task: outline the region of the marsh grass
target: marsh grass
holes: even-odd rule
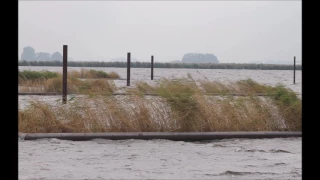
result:
[[[89,70],[85,69],[81,69],[80,71],[72,71],[68,72],[68,76],[75,78],[86,79],[98,79],[102,78],[113,79],[119,79],[120,77],[117,73],[113,72],[108,73],[103,71],[101,71],[90,69]]]
[[[41,102],[32,102],[29,108],[25,109],[19,109],[19,131],[27,133],[30,132],[200,132],[233,131],[301,131],[301,100],[297,97],[295,93],[281,85],[273,87],[262,85],[250,80],[237,82],[231,85],[225,85],[213,82],[206,82],[209,90],[199,88],[193,80],[189,78],[171,80],[165,79],[161,80],[157,86],[151,86],[146,83],[138,83],[133,94],[125,96],[103,96],[99,95],[86,97],[85,99],[77,98],[71,103],[64,105],[49,106]],[[227,93],[222,96],[209,96],[205,94],[208,92],[231,92],[235,89],[239,92],[247,92],[252,93],[247,96],[233,96]],[[79,90],[87,93],[95,90],[87,88],[96,86],[92,85],[77,84],[83,82],[74,78],[72,83],[77,87],[81,85],[83,89]],[[138,92],[155,92],[160,96],[143,96]],[[259,92],[268,93],[269,96],[265,97],[255,96]],[[102,85],[96,82],[97,89]],[[221,91],[224,87],[225,91]]]
[[[200,81],[200,84],[203,89],[205,93],[217,93],[224,94],[228,93],[235,92],[235,90],[232,86],[225,84],[222,83],[217,81],[216,82],[212,82],[207,80],[205,81]]]
[[[114,97],[105,97],[95,97],[71,103],[66,106],[49,106],[42,102],[38,101],[33,101],[27,109],[23,110],[19,110],[19,132],[26,132],[30,133],[37,132],[45,132],[43,133],[52,132],[130,132],[134,131],[138,132],[167,130],[165,127],[169,127],[163,120],[160,124],[153,119],[154,115],[150,112],[155,112],[160,109],[154,109],[155,107],[148,101],[137,96],[126,97],[120,100]],[[130,103],[125,104],[123,100]],[[37,114],[34,116],[31,114]]]
[[[68,83],[67,90],[68,88],[68,93],[75,94],[111,94],[114,92],[115,86],[112,81],[111,83],[106,79],[83,80],[81,80],[74,78],[68,78]],[[45,92],[53,92],[62,93],[62,78],[58,77],[59,78],[52,78],[47,80],[43,83],[44,91]]]
[[[146,83],[146,82],[139,81],[135,83],[136,87],[138,90],[139,91],[143,93],[156,93],[156,88]]]
[[[19,131],[24,132],[35,133],[39,132],[48,133],[54,133],[67,132],[72,131],[61,121],[60,121],[56,118],[57,114],[47,105],[43,103],[35,101],[32,101],[30,105],[32,108],[22,111],[19,110],[18,113]]]
[[[72,71],[68,72],[67,80],[68,84],[68,93],[91,94],[110,94],[114,91],[115,87],[112,81],[108,81],[108,79],[116,79],[120,77],[116,72],[106,73],[102,71],[90,70],[86,70],[82,69],[81,71]],[[51,92],[62,93],[62,74],[58,73],[54,73],[46,71],[42,72],[30,71],[22,71],[19,75],[19,92]]]
[[[293,91],[287,88],[283,85],[279,84],[273,88],[269,89],[268,93],[272,98],[279,109],[281,110],[280,113],[286,120],[286,124],[288,127],[288,129],[301,129],[302,127],[301,121],[297,121],[297,117],[301,119],[302,109],[302,102]]]
[[[82,69],[79,71],[74,70],[72,71],[68,71],[68,72],[67,76],[70,77],[84,79],[98,79],[102,78],[113,79],[119,79],[120,77],[116,72],[112,72],[108,73],[103,71],[91,69]],[[35,71],[25,70],[23,71],[19,71],[18,74],[19,79],[24,80],[33,80],[44,79],[55,78],[59,76],[62,76],[62,73],[47,71]]]
[[[32,71],[26,70],[24,71],[19,71],[18,74],[19,79],[24,80],[31,80],[46,79],[58,77],[58,73],[54,72],[46,71],[40,71],[42,72],[36,71]]]
[[[199,90],[197,86],[194,81],[190,81],[190,77],[186,78],[173,80],[163,79],[160,83],[156,90],[160,97],[164,98],[171,108],[173,113],[171,115],[178,127],[177,131],[194,131],[193,125],[196,120],[196,113],[199,109],[195,100],[193,97],[194,94],[199,93]]]
[[[260,84],[256,82],[251,79],[247,79],[245,80],[241,80],[234,83],[224,83],[217,81],[210,81],[206,80],[204,81],[200,81],[200,84],[204,90],[205,93],[219,93],[223,95],[231,93],[244,93],[249,95],[263,93],[267,93],[270,91],[271,87],[269,86]]]

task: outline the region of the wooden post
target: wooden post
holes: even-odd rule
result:
[[[154,64],[154,58],[155,57],[151,56],[151,80],[153,80],[153,70],[154,66],[153,68]]]
[[[294,55],[294,73],[293,80],[293,84],[295,84],[295,72],[296,66],[295,68],[296,64],[296,57]]]
[[[131,66],[130,59],[130,52],[128,52],[127,55],[127,86],[130,86],[130,64]]]
[[[63,45],[63,86],[62,99],[64,104],[68,103],[67,102],[67,58],[68,52],[67,54],[68,48],[68,46],[67,45]]]

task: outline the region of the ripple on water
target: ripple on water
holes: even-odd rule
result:
[[[239,179],[301,179],[301,143],[301,138],[281,139],[265,139],[256,140],[250,139],[226,140],[214,141],[205,143],[162,140],[121,140],[121,141],[97,139],[90,141],[69,141],[54,139],[45,139],[34,141],[19,141],[19,177],[24,177],[35,178],[40,177],[60,179],[83,179],[83,177],[90,179],[96,179],[98,176],[105,179],[128,179],[132,178],[139,179],[159,179],[163,178],[170,179],[228,179],[232,178]],[[30,166],[30,164],[39,164],[39,166]],[[240,151],[235,151],[238,147]],[[285,147],[285,149],[278,147]]]

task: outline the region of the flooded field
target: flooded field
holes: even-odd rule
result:
[[[129,140],[115,141],[98,139],[91,141],[84,141],[78,142],[53,139],[46,139],[31,141],[19,140],[19,179],[217,179],[221,180],[228,179],[273,179],[277,180],[286,179],[302,179],[301,170],[301,138],[278,138],[274,139],[238,139],[220,140],[208,142],[190,142],[159,140]],[[207,69],[154,69],[154,81],[150,81],[150,69],[144,68],[132,68],[131,73],[131,83],[133,87],[135,81],[144,81],[150,84],[155,83],[162,78],[178,78],[192,76],[193,80],[205,79],[216,81],[231,82],[249,78],[259,83],[274,85],[281,83],[295,92],[301,94],[301,71],[296,71],[296,84],[293,84],[293,71],[287,70],[229,70]],[[119,74],[122,80],[114,80],[115,84],[118,88],[126,87],[126,68],[84,68],[100,70],[107,72],[113,71]],[[19,96],[19,106],[26,103],[31,99],[36,99],[48,102],[55,102],[62,98],[59,96]],[[46,70],[58,72],[62,72],[62,67],[20,67],[19,70]],[[81,68],[71,67],[67,70],[80,70]]]
[[[212,81],[230,82],[234,82],[240,80],[244,80],[250,78],[258,83],[262,83],[268,85],[275,85],[280,83],[293,90],[294,92],[301,93],[302,83],[301,70],[296,70],[295,80],[296,84],[293,84],[293,70],[246,70],[224,69],[172,69],[154,68],[154,80],[152,81],[150,77],[151,75],[151,70],[148,68],[131,68],[131,85],[134,86],[134,82],[138,81],[142,81],[146,82],[150,84],[155,83],[162,78],[167,78],[171,79],[178,78],[187,78],[189,73],[194,80],[206,79]],[[117,87],[126,87],[127,68],[94,68],[88,67],[84,68],[78,67],[69,67],[67,71],[71,71],[75,70],[79,71],[82,69],[90,69],[99,70],[107,72],[115,72],[119,74],[122,80],[114,80]],[[19,70],[28,70],[39,71],[46,70],[54,72],[62,72],[62,67],[23,66],[19,66]]]
[[[302,179],[301,170],[301,138],[278,138],[274,139],[240,139],[218,140],[210,142],[189,142],[161,140],[125,140],[117,141],[96,139],[92,141],[68,141],[53,139],[46,139],[31,141],[19,141],[19,179],[217,179],[221,180],[228,179],[239,179],[248,180],[255,179],[259,180],[270,179],[278,180],[287,179]]]

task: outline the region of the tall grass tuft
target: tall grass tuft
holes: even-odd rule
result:
[[[139,81],[135,83],[136,87],[137,88],[139,92],[146,93],[154,93],[156,92],[156,88],[152,86],[151,86],[145,82]]]
[[[75,78],[88,79],[99,79],[103,78],[112,79],[119,79],[120,77],[116,72],[112,72],[108,73],[103,71],[90,69],[89,70],[85,69],[81,69],[80,71],[72,71],[68,72],[68,76]]]
[[[204,92],[209,93],[218,93],[222,94],[239,93],[253,94],[262,93],[267,93],[271,87],[269,86],[263,85],[256,82],[249,78],[250,79],[242,80],[238,81],[234,83],[224,83],[216,81],[215,83],[214,81],[212,82],[207,80],[203,81],[199,81],[201,86],[204,90]]]
[[[111,94],[115,89],[115,85],[107,80],[107,79],[120,77],[116,73],[112,72],[108,74],[102,71],[90,70],[83,70],[79,71],[73,71],[69,72],[67,77],[68,87],[68,93],[91,94]],[[58,73],[44,72],[39,72],[31,71],[25,73],[28,75],[21,75],[21,78],[19,78],[19,92],[51,92],[62,93],[62,74]],[[81,80],[78,78],[93,78],[91,79],[87,79]],[[31,76],[29,74],[35,74]]]
[[[23,111],[18,110],[18,117],[19,131],[23,132],[34,133],[39,133],[37,132],[46,133],[54,133],[71,132],[72,130],[70,129],[57,119],[56,116],[55,112],[47,105],[41,102],[37,101],[32,101],[29,108]]]
[[[285,87],[284,85],[279,84],[273,88],[269,89],[269,93],[273,99],[275,104],[281,109],[280,113],[286,120],[287,128],[288,130],[293,129],[300,129],[302,128],[301,119],[300,119],[302,115],[302,102],[293,91]]]
[[[225,84],[224,84],[221,82],[215,81],[217,82],[213,82],[206,80],[202,80],[201,82],[200,80],[200,85],[203,89],[205,93],[216,93],[225,94],[234,92],[232,88],[229,86]]]
[[[264,93],[268,92],[271,87],[269,86],[263,85],[256,82],[249,78],[250,79],[242,80],[239,81],[235,84],[239,87],[239,91],[242,92],[250,94],[255,93]]]
[[[199,90],[197,86],[194,81],[190,81],[190,78],[186,79],[183,78],[181,79],[172,80],[164,79],[160,82],[159,87],[155,90],[162,98],[166,99],[167,103],[169,104],[171,108],[173,113],[173,117],[176,124],[176,128],[180,131],[194,131],[193,125],[196,120],[196,112],[198,111],[198,107],[196,102],[193,96],[195,93],[199,93]]]

